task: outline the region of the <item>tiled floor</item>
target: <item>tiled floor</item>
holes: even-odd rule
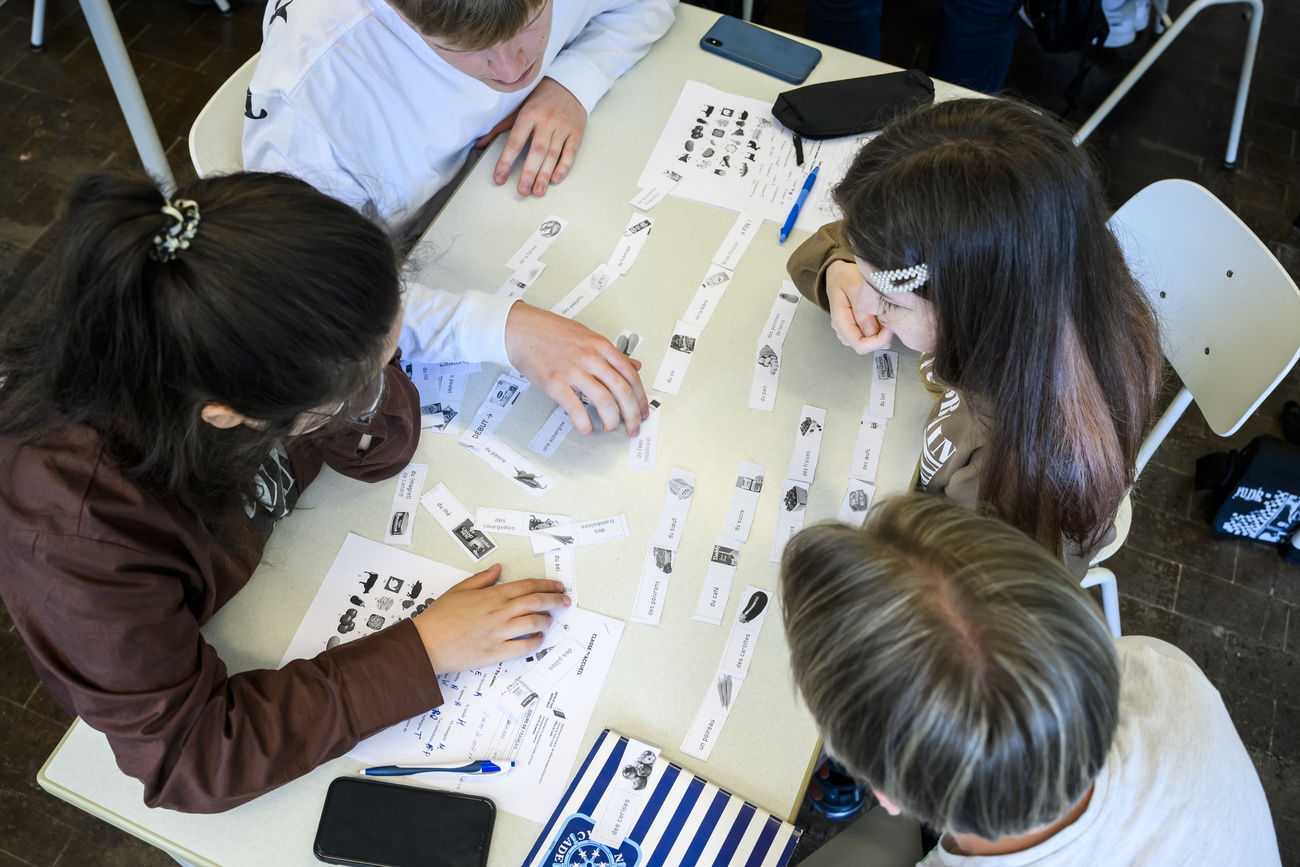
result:
[[[1258,433],[1277,430],[1276,413],[1286,397],[1300,397],[1300,374],[1292,374],[1242,431],[1225,441],[1211,435],[1195,407],[1184,417],[1143,477],[1128,545],[1111,562],[1119,577],[1125,631],[1172,640],[1196,658],[1219,688],[1258,767],[1272,806],[1285,865],[1300,865],[1300,578],[1300,567],[1286,565],[1268,547],[1213,539],[1197,514],[1190,474],[1198,454],[1243,445]],[[1201,16],[1089,141],[1104,163],[1111,200],[1120,203],[1146,184],[1165,177],[1187,177],[1208,186],[1255,230],[1293,274],[1300,278],[1300,136],[1300,5],[1290,0],[1265,0],[1268,5],[1238,169],[1229,173],[1221,167],[1246,26],[1235,6],[1214,8]],[[77,174],[107,163],[137,165],[135,151],[74,0],[50,0],[45,52],[27,52],[30,0],[7,0],[0,13],[0,310],[48,254],[57,201]],[[69,722],[37,681],[10,622],[0,609],[0,865],[171,865],[155,850],[40,791],[33,777]],[[176,0],[118,0],[113,6],[175,171],[190,171],[184,137],[194,116],[218,84],[258,48],[261,7],[236,7],[232,18]],[[939,0],[886,0],[883,29],[884,60],[923,68]],[[1006,85],[1054,111],[1064,107],[1060,94],[1073,72],[1074,58],[1045,56],[1024,31]],[[1079,116],[1085,116],[1142,52],[1136,48],[1106,52],[1088,82]],[[802,28],[802,0],[768,0],[759,20],[792,33]],[[814,821],[798,858],[834,830]]]

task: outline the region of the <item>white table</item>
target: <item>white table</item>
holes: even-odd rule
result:
[[[744,585],[777,588],[777,565],[769,562],[777,505],[801,406],[806,402],[829,410],[819,465],[807,512],[809,521],[835,518],[870,382],[868,363],[837,343],[821,310],[803,301],[787,339],[775,413],[747,409],[755,343],[801,233],[778,246],[776,224],[766,223],[750,246],[721,305],[700,339],[680,396],[665,398],[656,473],[629,473],[623,432],[568,439],[550,460],[525,448],[554,406],[536,387],[520,399],[496,434],[558,480],[540,501],[529,497],[447,437],[427,434],[415,459],[431,464],[426,490],[442,480],[471,512],[480,505],[568,514],[579,520],[626,513],[634,538],[577,550],[578,603],[608,616],[627,619],[671,466],[697,471],[697,490],[659,628],[629,623],[584,741],[583,754],[605,726],[663,747],[669,758],[781,816],[796,814],[818,744],[817,732],[791,681],[779,614],[775,608],[760,637],[744,687],[707,764],[683,756],[678,749],[717,666]],[[501,140],[484,156],[415,251],[419,279],[433,286],[494,291],[510,273],[503,263],[552,212],[572,221],[543,259],[549,267],[524,299],[549,308],[610,254],[630,215],[635,182],[687,78],[769,101],[788,85],[699,50],[697,43],[717,15],[681,5],[674,27],[641,63],[622,78],[595,109],[571,176],[540,199],[524,199],[490,181]],[[312,865],[311,846],[325,788],[334,777],[357,770],[359,763],[341,758],[255,801],[219,816],[193,816],[143,807],[141,785],[118,772],[104,738],[78,721],[45,765],[39,779],[44,788],[196,865]],[[203,631],[234,671],[276,665],[348,531],[380,539],[395,483],[361,484],[326,471],[304,494],[292,519],[281,523],[253,580]],[[670,197],[654,208],[655,228],[635,266],[576,318],[609,337],[628,327],[642,334],[643,381],[651,384],[671,332],[736,214]],[[766,465],[767,481],[722,627],[691,619],[741,459]],[[916,377],[916,355],[903,349],[895,418],[888,432],[877,483],[881,493],[910,487],[919,450],[919,432],[932,403]],[[519,865],[539,830],[539,825],[499,812],[491,864]],[[417,517],[415,552],[463,568],[471,562],[423,510]],[[882,64],[826,48],[812,82],[889,70]],[[497,536],[507,579],[538,575],[538,563],[524,539]],[[491,366],[471,379],[464,409],[470,417],[497,373]]]

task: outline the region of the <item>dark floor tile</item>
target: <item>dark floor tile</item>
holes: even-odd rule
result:
[[[0,630],[0,699],[6,699],[20,706],[24,705],[36,690],[39,681],[29,659],[20,635],[12,628]]]
[[[1282,818],[1300,819],[1300,764],[1264,751],[1249,750],[1274,815]]]
[[[45,792],[36,781],[36,775],[65,733],[66,728],[0,698],[0,791],[23,799],[30,811],[30,821],[54,821],[75,827],[83,813],[76,808]]]
[[[1122,593],[1160,608],[1172,610],[1178,593],[1180,566],[1176,563],[1156,557],[1125,545],[1106,561],[1105,565],[1115,573],[1118,585]]]
[[[1275,824],[1275,831],[1277,836],[1283,867],[1300,867],[1300,821],[1289,819],[1276,819]]]
[[[22,860],[5,852],[1,847],[0,849],[0,867],[32,867],[31,861]]]
[[[1165,511],[1182,518],[1190,518],[1191,506],[1194,494],[1194,478],[1192,474],[1174,470],[1162,465],[1151,463],[1144,470],[1131,496],[1148,507]]]
[[[0,849],[20,857],[35,867],[46,867],[55,863],[75,834],[74,830],[65,824],[42,816],[32,803],[30,797],[0,789]]]
[[[1275,703],[1273,698],[1265,696],[1227,684],[1215,683],[1237,731],[1247,749],[1263,752],[1269,752],[1274,727]]]
[[[1195,473],[1195,460],[1206,453],[1223,450],[1223,442],[1211,431],[1198,407],[1193,403],[1185,412],[1156,450],[1151,459],[1151,465],[1165,468],[1170,471],[1191,475]],[[1160,412],[1164,411],[1165,405],[1161,403]]]
[[[1226,634],[1223,670],[1218,676],[1225,682],[1266,695],[1283,699],[1300,695],[1300,656],[1263,646],[1256,641],[1245,639],[1233,633]]]
[[[1169,513],[1147,508],[1140,504],[1134,504],[1132,526],[1127,546],[1173,562],[1196,562],[1199,569],[1224,580],[1231,580],[1236,560],[1236,544],[1231,540],[1220,540],[1211,535],[1208,525],[1203,522],[1180,518]]]
[[[1264,646],[1282,650],[1293,649],[1288,647],[1289,622],[1293,614],[1293,606],[1287,604],[1276,599],[1270,599],[1259,639]]]
[[[1217,625],[1243,636],[1258,640],[1262,632],[1269,608],[1268,596],[1230,582],[1184,567],[1175,610],[1192,618]]]
[[[1221,627],[1210,626],[1177,613],[1142,602],[1121,592],[1120,599],[1121,621],[1124,635],[1149,636],[1163,640],[1180,648],[1213,680],[1219,682],[1226,667],[1226,634]]]
[[[99,867],[176,867],[176,862],[161,850],[106,823],[88,816],[89,821],[70,843],[56,863],[55,867],[76,867],[93,863]]]
[[[1300,699],[1300,695],[1293,693],[1277,702],[1270,753],[1294,762],[1300,761],[1300,707],[1293,703]]]
[[[1237,559],[1233,579],[1235,583],[1249,587],[1261,593],[1270,593],[1279,600],[1293,605],[1300,604],[1300,564],[1292,564],[1282,559],[1275,546],[1244,540],[1238,543]]]

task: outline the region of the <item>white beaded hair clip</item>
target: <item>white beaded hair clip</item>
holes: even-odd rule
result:
[[[175,259],[179,250],[187,249],[196,234],[199,221],[199,209],[196,201],[180,199],[168,200],[160,211],[175,221],[162,233],[152,238],[153,248],[149,254],[154,260],[165,263]]]
[[[911,292],[923,285],[928,279],[928,267],[922,263],[907,268],[875,272],[871,275],[871,279],[877,290],[883,293]]]

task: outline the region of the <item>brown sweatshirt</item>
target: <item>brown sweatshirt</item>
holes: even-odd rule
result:
[[[934,379],[932,355],[922,354],[918,371],[923,382],[936,401],[924,427],[917,490],[943,494],[974,511],[978,505],[979,483],[987,454],[984,448],[989,439],[989,429],[983,418],[960,394]],[[835,261],[855,262],[853,254],[843,242],[840,222],[825,225],[794,252],[787,263],[787,270],[801,293],[824,309],[830,309],[826,286],[826,268]],[[1068,540],[1063,540],[1065,566],[1081,580],[1094,554],[1116,537],[1112,527],[1097,546],[1085,552]]]
[[[441,704],[437,681],[414,625],[408,621],[277,669],[231,674],[198,629],[248,581],[261,556],[261,538],[248,522],[255,554],[245,559],[220,546],[191,513],[166,505],[142,489],[107,457],[99,435],[88,426],[67,427],[45,440],[14,449],[14,437],[0,437],[0,592],[40,677],[61,706],[107,736],[121,770],[144,783],[146,805],[194,812],[227,810],[302,775],[351,749],[361,738]],[[374,438],[367,452],[355,451],[362,429],[356,426],[324,441],[287,447],[296,487],[301,490],[317,476],[323,463],[356,480],[375,481],[393,476],[408,463],[418,442],[418,396],[411,382],[393,364],[382,409],[364,431]]]

